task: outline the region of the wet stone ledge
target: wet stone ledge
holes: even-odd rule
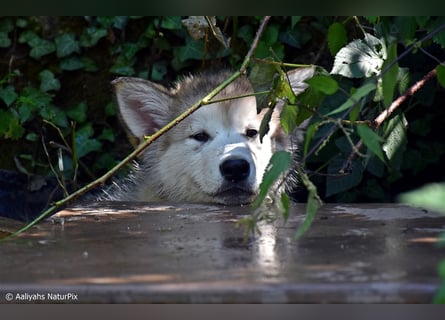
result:
[[[319,212],[310,230],[298,242],[293,239],[295,232],[304,219],[305,204],[294,204],[289,220],[285,224],[279,219],[273,224],[260,224],[261,233],[244,240],[244,230],[235,227],[238,218],[249,213],[249,207],[226,207],[198,204],[163,204],[103,202],[86,204],[81,207],[65,210],[14,239],[0,243],[0,303],[285,303],[431,303],[440,283],[437,268],[439,262],[445,258],[445,249],[437,245],[438,239],[444,230],[445,216],[417,208],[388,204],[326,204]],[[17,230],[19,223],[3,218],[0,222],[0,231],[5,233]]]

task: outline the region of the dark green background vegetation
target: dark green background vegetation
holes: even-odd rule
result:
[[[167,85],[182,75],[212,67],[238,68],[247,52],[260,22],[261,17],[216,17],[216,25],[223,34],[218,40],[208,28],[198,40],[196,30],[189,32],[181,21],[187,17],[6,17],[0,18],[0,168],[17,171],[26,177],[26,187],[31,192],[38,192],[56,175],[69,190],[82,185],[107,171],[131,150],[117,117],[110,82],[118,76],[137,76]],[[445,143],[442,132],[445,127],[445,91],[435,77],[399,108],[393,121],[388,121],[376,132],[384,139],[380,142],[402,140],[391,159],[386,153],[379,156],[365,148],[361,150],[367,157],[357,157],[347,174],[339,176],[338,171],[352,151],[350,141],[357,142],[361,135],[353,128],[347,128],[350,136],[339,130],[325,137],[327,127],[321,125],[308,146],[323,138],[324,148],[306,158],[305,167],[323,200],[334,202],[392,202],[399,193],[419,187],[428,182],[440,182],[444,180]],[[331,72],[337,52],[351,41],[364,38],[364,32],[382,40],[385,48],[376,48],[376,55],[383,52],[393,59],[412,46],[408,54],[398,60],[396,73],[391,81],[391,94],[377,94],[364,102],[356,116],[358,120],[372,120],[395,98],[445,60],[445,32],[439,32],[420,43],[418,41],[445,23],[443,18],[418,17],[272,17],[255,52],[255,57],[295,64],[313,64]],[[316,111],[326,115],[345,101],[344,92],[351,92],[365,83],[368,75],[333,76],[344,91],[320,97]],[[305,202],[305,189],[300,187],[295,196]],[[395,127],[405,122],[409,125],[398,133]],[[61,158],[64,165],[62,174],[58,164]],[[439,67],[439,80],[444,78]],[[230,37],[230,46],[223,45]],[[315,116],[313,121],[322,121]]]

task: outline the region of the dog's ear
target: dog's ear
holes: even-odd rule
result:
[[[301,94],[308,87],[308,83],[303,82],[313,77],[315,71],[315,67],[305,67],[303,68],[299,68],[292,70],[288,72],[287,73],[290,85],[295,95]]]
[[[114,88],[120,115],[131,136],[138,138],[140,143],[143,139],[144,135],[151,135],[168,123],[171,117],[169,109],[172,103],[173,98],[169,91],[163,86],[139,78],[123,77],[117,79],[112,82]]]

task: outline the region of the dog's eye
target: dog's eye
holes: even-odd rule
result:
[[[203,132],[199,132],[191,136],[194,140],[201,142],[207,142],[210,138],[210,137],[204,130]]]
[[[258,135],[258,131],[255,129],[247,129],[245,135],[250,138],[254,138],[255,137]]]

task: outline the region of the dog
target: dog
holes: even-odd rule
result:
[[[220,92],[213,100],[220,101],[203,106],[163,135],[144,150],[129,176],[123,181],[118,181],[107,193],[106,200],[145,201],[199,202],[227,205],[241,205],[251,203],[259,193],[259,187],[271,157],[276,150],[292,150],[291,135],[286,135],[280,124],[280,104],[275,107],[269,125],[269,130],[260,142],[259,132],[261,123],[267,111],[267,107],[258,113],[252,85],[246,76],[241,76]],[[230,76],[231,72],[226,69],[215,72],[206,72],[186,77],[170,89],[155,83],[138,78],[126,77],[118,78],[112,82],[115,92],[120,117],[130,136],[136,137],[141,143],[145,137],[153,134],[206,95]],[[314,70],[310,68],[302,68],[288,74],[290,84],[296,94],[303,92],[308,85],[303,81],[313,76]]]

